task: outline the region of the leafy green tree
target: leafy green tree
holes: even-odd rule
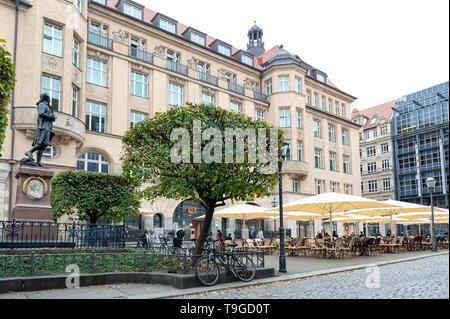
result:
[[[8,117],[7,119],[8,110],[7,106],[8,106],[10,100],[11,94],[14,88],[15,82],[15,67],[11,59],[11,54],[6,50],[5,45],[6,41],[0,38],[0,155],[1,157],[2,146],[4,141],[6,128],[8,125]]]
[[[215,208],[224,204],[224,200],[241,201],[250,201],[258,197],[268,196],[278,180],[277,170],[266,172],[263,168],[267,166],[269,156],[263,157],[258,151],[255,160],[251,161],[253,152],[256,148],[256,143],[246,136],[243,151],[245,161],[237,162],[238,143],[236,138],[232,139],[232,156],[236,155],[236,160],[231,162],[225,160],[230,151],[230,147],[226,148],[226,129],[262,130],[263,145],[267,155],[273,146],[276,150],[275,161],[278,158],[282,141],[282,131],[262,121],[253,121],[249,117],[211,105],[194,105],[190,104],[184,107],[170,108],[167,112],[161,113],[138,123],[124,135],[122,161],[124,174],[136,181],[146,180],[146,184],[141,191],[141,196],[149,201],[159,198],[168,198],[178,200],[191,199],[204,205],[206,214],[198,240],[195,253],[200,254],[203,248],[203,244],[208,235]],[[203,157],[209,155],[225,154],[220,162],[199,161],[199,156]],[[171,139],[175,130],[189,132],[189,138]],[[212,128],[221,133],[219,137],[204,136]],[[195,134],[201,134],[194,128],[201,123],[202,138],[195,140]],[[212,140],[220,138],[222,143],[216,144],[217,148],[211,147]],[[173,161],[175,154],[182,158],[181,162]],[[275,138],[270,138],[270,131],[275,133]]]
[[[138,197],[138,193],[135,184],[131,183],[124,176],[101,173],[94,173],[80,170],[76,171],[69,170],[60,172],[52,179],[51,184],[52,189],[50,201],[54,212],[54,217],[58,218],[64,215],[70,216],[75,215],[81,220],[88,220],[91,224],[95,224],[100,219],[107,219],[115,221],[120,221],[127,217],[134,217],[139,211],[140,203]]]

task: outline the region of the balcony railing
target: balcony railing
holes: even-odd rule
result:
[[[267,95],[264,94],[257,91],[253,91],[254,93],[254,99],[264,102],[268,103],[267,102]]]
[[[244,87],[237,84],[236,83],[228,82],[228,89],[231,91],[244,95]]]
[[[185,75],[188,75],[188,67],[186,66],[170,60],[167,60],[166,63],[166,69],[167,69],[174,72]]]
[[[130,46],[128,50],[128,55],[131,57],[144,62],[151,64],[153,64],[153,54],[150,53],[138,48]]]
[[[199,72],[199,80],[213,85],[218,86],[218,78],[207,73],[201,72]]]
[[[88,35],[88,43],[101,47],[111,50],[113,49],[112,42],[113,44],[113,40],[108,38],[109,37],[99,35],[99,34],[93,32],[89,32]]]

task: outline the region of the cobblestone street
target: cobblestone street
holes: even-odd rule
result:
[[[383,266],[378,268],[378,272],[372,268],[305,279],[300,279],[235,289],[225,289],[221,291],[215,291],[193,295],[186,295],[179,298],[207,298],[242,299],[281,298],[285,299],[292,298],[296,299],[303,298],[317,299],[336,298],[348,299],[369,298],[392,298],[396,299],[409,298],[426,299],[449,298],[449,255],[441,255],[433,257]],[[377,288],[377,278],[379,278],[379,288]]]

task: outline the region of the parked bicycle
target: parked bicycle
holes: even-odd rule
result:
[[[252,258],[244,253],[234,253],[233,250],[238,244],[229,244],[230,250],[229,252],[214,248],[214,243],[218,240],[213,240],[211,236],[209,236],[206,241],[204,247],[206,254],[200,257],[195,264],[195,272],[198,279],[203,285],[212,286],[218,283],[220,276],[220,269],[219,264],[228,271],[231,271],[235,278],[245,282],[251,281],[254,277],[256,273],[256,268]]]
[[[178,230],[176,234],[176,236],[174,236],[170,234],[167,235],[161,234],[158,236],[161,244],[159,248],[159,252],[163,254],[170,255],[175,255],[180,256],[189,255],[189,250],[183,246],[184,231],[182,230]],[[172,244],[169,244],[169,241],[172,241]]]

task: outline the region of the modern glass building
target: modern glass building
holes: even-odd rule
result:
[[[448,208],[449,202],[449,92],[449,81],[405,96],[396,103],[393,119],[391,123],[391,132],[393,147],[394,176],[395,196],[397,200],[412,202],[426,205],[430,205],[430,192],[425,182],[428,177],[433,177],[436,181],[433,198],[435,206]]]

